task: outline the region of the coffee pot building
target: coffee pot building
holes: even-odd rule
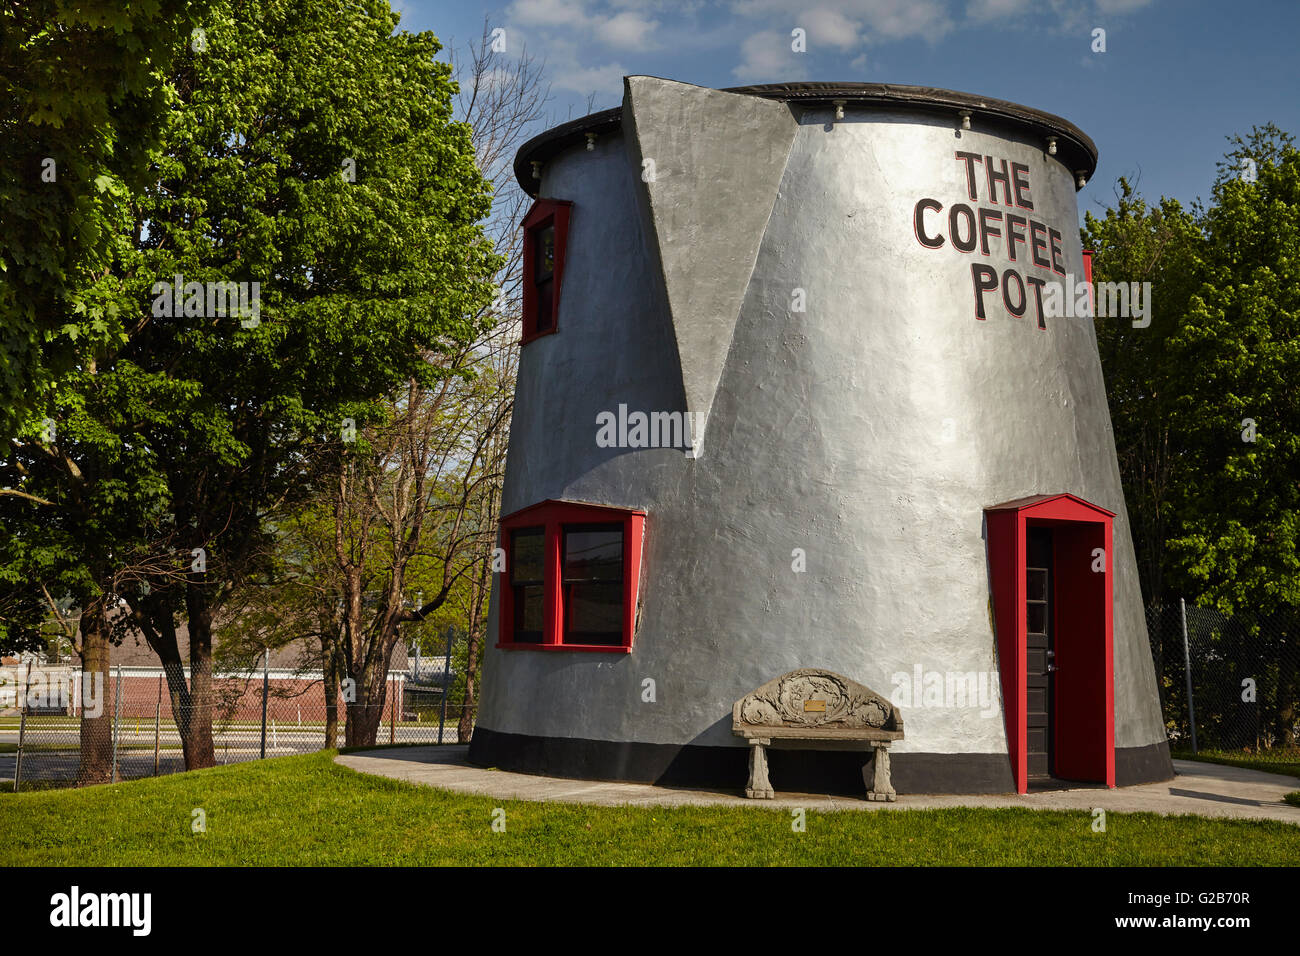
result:
[[[1076,191],[1096,168],[1096,146],[1066,119],[1003,101],[931,88],[868,84],[796,83],[721,91],[637,75],[627,78],[622,106],[556,127],[525,144],[514,163],[518,181],[536,200],[525,227],[524,333],[502,504],[506,572],[495,574],[480,709],[469,758],[476,763],[555,776],[733,787],[744,778],[747,745],[732,732],[732,704],[770,680],[805,667],[830,670],[893,701],[907,728],[890,752],[897,792],[1024,792],[1037,777],[1118,786],[1172,777],[1092,318],[1073,307],[1091,273],[1078,237]],[[771,752],[771,782],[777,790],[861,789],[861,754],[814,748]]]

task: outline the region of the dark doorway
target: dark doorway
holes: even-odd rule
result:
[[[1026,532],[1026,728],[1027,772],[1030,779],[1050,777],[1055,771],[1053,745],[1055,737],[1054,716],[1054,653],[1053,639],[1054,607],[1053,542],[1051,529],[1042,527],[1027,527]]]

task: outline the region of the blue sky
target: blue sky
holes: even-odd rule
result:
[[[520,44],[545,64],[553,96],[549,109],[553,123],[584,114],[591,95],[596,110],[619,104],[624,74],[649,74],[712,87],[806,79],[904,83],[942,87],[1005,99],[1064,115],[1098,143],[1102,161],[1092,181],[1080,195],[1080,213],[1112,203],[1118,176],[1140,176],[1139,188],[1147,198],[1208,199],[1217,161],[1228,147],[1225,137],[1269,121],[1300,137],[1300,0],[814,0],[805,4],[783,0],[515,0],[503,3],[474,0],[393,0],[407,30],[432,30],[446,44],[461,46],[480,35],[484,21],[503,29],[511,52]],[[791,51],[791,30],[806,31],[807,52]],[[1094,29],[1105,29],[1105,52],[1092,52]]]

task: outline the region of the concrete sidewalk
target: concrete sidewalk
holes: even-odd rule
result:
[[[798,807],[821,810],[883,810],[958,807],[999,807],[1090,811],[1097,807],[1112,811],[1278,820],[1300,825],[1300,809],[1281,802],[1283,793],[1300,790],[1300,779],[1209,763],[1174,760],[1177,777],[1172,781],[1117,789],[1087,788],[1016,795],[900,795],[896,803],[880,803],[845,796],[781,793],[773,800],[748,800],[736,793],[672,789],[643,784],[586,781],[529,775],[476,767],[466,761],[468,745],[399,748],[340,755],[335,762],[355,770],[462,793],[508,799],[569,802],[605,806],[732,806],[765,808]]]

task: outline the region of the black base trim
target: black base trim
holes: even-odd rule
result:
[[[1115,754],[1116,786],[1129,786],[1144,783],[1165,781],[1173,779],[1175,775],[1167,740],[1151,745],[1127,748],[1117,748]]]
[[[747,748],[601,741],[577,738],[548,738],[499,732],[476,726],[467,758],[474,764],[525,773],[580,779],[629,781],[667,786],[741,790],[747,777]],[[897,792],[970,794],[1015,792],[1010,763],[1006,755],[903,753],[890,755],[893,784]],[[768,749],[769,777],[776,791],[860,795],[864,787],[861,769],[867,758],[862,752]],[[1115,755],[1118,786],[1173,778],[1167,742],[1147,747],[1118,749]]]

